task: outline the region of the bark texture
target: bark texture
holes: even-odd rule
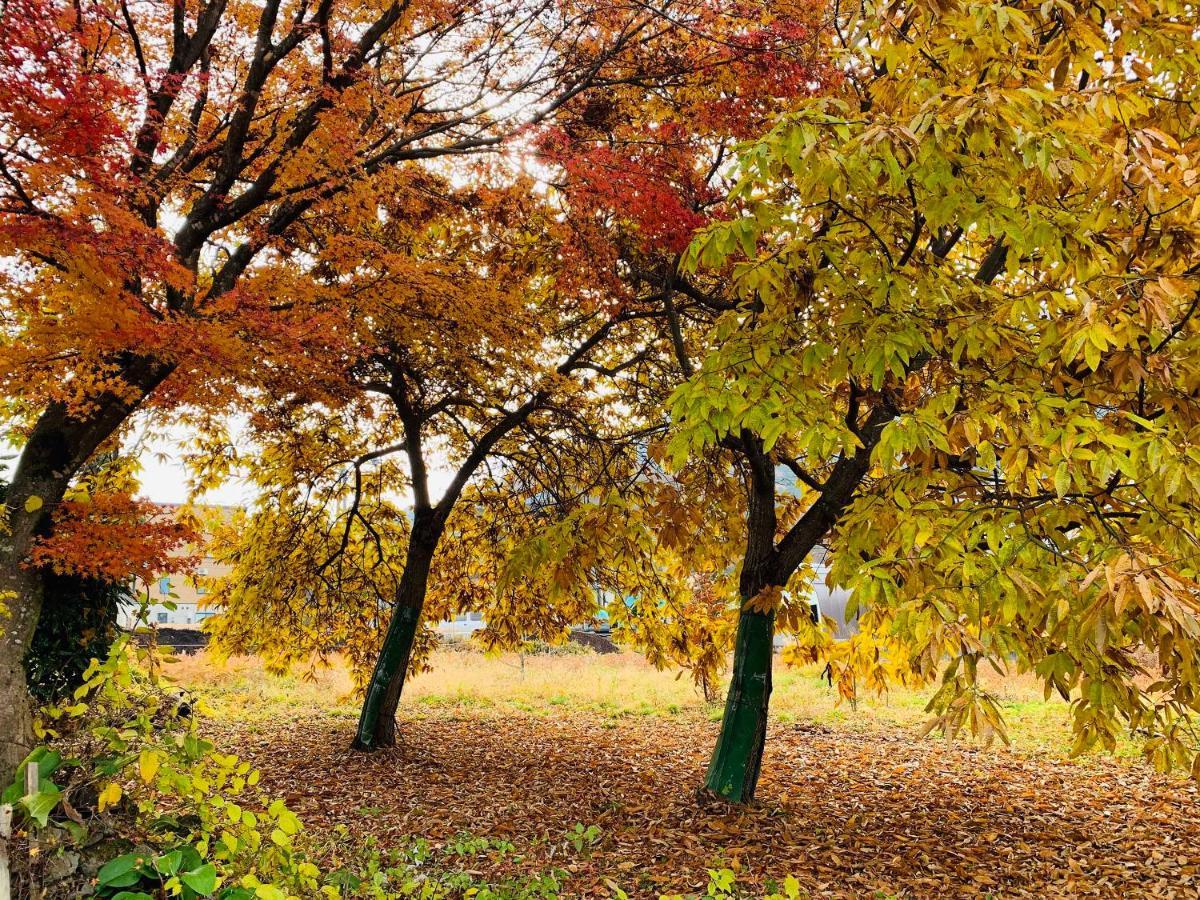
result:
[[[357,731],[351,748],[361,751],[367,751],[394,746],[396,741],[395,716],[411,661],[413,646],[419,629],[432,561],[442,530],[431,520],[433,511],[417,511],[404,568],[384,641],[365,695]]]

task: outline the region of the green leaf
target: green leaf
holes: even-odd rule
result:
[[[62,797],[62,793],[56,786],[50,785],[51,790],[42,789],[36,793],[22,797],[21,802],[30,818],[34,820],[40,826],[46,826],[50,814],[58,805]]]
[[[58,769],[61,763],[61,753],[40,746],[32,750],[18,769],[11,784],[6,787],[0,797],[0,804],[9,804],[16,805],[24,795],[25,773],[28,765],[35,762],[38,764],[39,786],[44,790],[54,787],[49,780],[51,775]]]
[[[215,867],[211,864],[205,864],[197,868],[183,873],[179,876],[182,883],[201,896],[210,896],[215,889],[217,876]]]
[[[154,867],[161,875],[170,876],[176,874],[179,870],[183,856],[182,850],[176,849],[154,859]]]
[[[771,349],[769,345],[759,344],[753,348],[753,356],[754,360],[760,368],[765,368],[769,365],[771,358]]]
[[[27,762],[37,762],[39,779],[47,779],[59,768],[61,761],[61,755],[58,751],[50,750],[44,747],[39,747],[34,750],[27,759]]]
[[[200,867],[203,861],[199,852],[193,845],[185,845],[180,848],[182,855],[182,861],[181,868],[188,870],[194,870]]]
[[[1059,464],[1054,475],[1054,488],[1058,497],[1063,497],[1069,490],[1071,486],[1071,479],[1066,461]]]
[[[125,887],[135,884],[139,879],[139,874],[134,870],[141,858],[135,854],[126,854],[109,861],[99,871],[97,877],[99,885],[103,887]]]

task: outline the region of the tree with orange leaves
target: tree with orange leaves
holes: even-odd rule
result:
[[[0,250],[13,260],[4,270],[3,384],[15,440],[23,449],[9,490],[0,582],[5,618],[0,644],[0,770],[10,769],[28,745],[31,720],[21,661],[41,605],[42,571],[30,554],[52,533],[57,509],[79,468],[142,408],[222,407],[238,374],[265,359],[305,358],[307,341],[323,330],[326,314],[303,289],[283,297],[268,290],[280,268],[304,271],[307,262],[293,252],[298,235],[393,168],[494,149],[599,87],[607,89],[647,76],[641,59],[664,36],[709,22],[720,7],[696,0],[629,6],[535,0],[369,2],[345,7],[328,0],[179,0],[175,2],[16,0],[3,8],[6,44],[0,56]]]

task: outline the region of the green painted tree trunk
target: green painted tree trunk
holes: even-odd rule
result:
[[[439,529],[429,527],[419,511],[414,522],[404,571],[399,585],[390,623],[365,695],[353,749],[367,752],[396,745],[395,716],[409,668],[415,639],[419,629],[432,560],[440,535]]]
[[[421,620],[421,607],[397,606],[394,610],[385,639],[364,699],[353,749],[365,751],[395,746],[395,713],[411,658],[412,649]]]
[[[740,613],[734,651],[734,666],[719,737],[710,762],[706,782],[709,790],[734,803],[746,803],[753,799],[760,772],[765,745],[769,699],[772,689],[772,670],[774,615],[744,610]]]

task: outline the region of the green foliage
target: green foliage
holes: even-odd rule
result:
[[[118,637],[105,661],[93,660],[69,702],[46,707],[37,732],[49,742],[31,753],[2,797],[4,802],[17,802],[24,828],[36,830],[42,854],[94,853],[93,846],[131,846],[136,849],[107,860],[97,874],[99,896],[130,898],[142,895],[277,900],[316,892],[319,872],[294,845],[302,824],[281,801],[264,798],[256,787],[260,774],[234,755],[221,753],[198,729],[202,703],[167,688],[159,679],[153,650],[138,650],[128,634]],[[40,779],[38,791],[24,796],[25,768],[36,761]]]
[[[483,882],[466,870],[472,868],[473,859],[482,855],[509,857],[515,865],[523,860],[509,842],[464,833],[457,835],[436,851],[422,838],[400,849],[382,852],[373,838],[367,838],[352,866],[329,873],[324,884],[341,892],[342,896],[375,900],[444,900],[465,897],[481,900],[556,900],[574,895],[568,870],[558,869],[535,875]],[[708,869],[709,882],[701,898],[760,898],[764,900],[800,900],[809,896],[791,875],[778,884],[769,882],[765,892],[749,891],[737,883],[737,874],[728,868]],[[602,838],[599,827],[578,825],[569,833],[567,845],[577,853],[585,853]],[[617,900],[628,900],[630,895],[618,884],[625,874],[615,873],[605,881]],[[693,895],[665,894],[659,900],[700,900]],[[353,840],[344,825],[338,828],[338,841]]]
[[[227,887],[217,893],[217,871],[214,865],[204,862],[196,846],[185,843],[151,858],[137,853],[128,853],[110,860],[97,873],[97,897],[125,900],[161,895],[179,896],[186,900],[216,896],[222,900],[250,900],[255,896],[253,891],[239,887]]]
[[[1031,671],[1073,703],[1077,750],[1114,746],[1123,729],[1143,736],[1147,756],[1157,767],[1200,767],[1194,720],[1200,709],[1200,555],[1195,538],[1200,497],[1200,329],[1200,205],[1194,160],[1200,151],[1200,64],[1193,8],[1173,0],[1093,6],[1066,2],[865,4],[841,12],[828,49],[845,78],[828,95],[806,102],[742,154],[734,199],[742,213],[707,229],[691,247],[683,267],[727,277],[738,305],[715,324],[699,370],[671,399],[674,434],[667,455],[677,467],[744,439],[805,476],[791,520],[812,510],[832,548],[832,582],[851,589],[861,633],[851,641],[817,647],[846,697],[897,681],[944,684],[931,703],[935,726],[1005,737],[998,706],[976,683],[979,666]],[[846,492],[847,462],[861,452],[870,458]]]
[[[62,790],[51,779],[62,763],[62,754],[44,747],[36,747],[18,768],[12,781],[0,795],[0,804],[11,804],[40,827],[47,826],[50,813],[57,807],[62,798]],[[28,767],[34,763],[38,766],[38,787],[35,792],[26,794],[25,790]]]
[[[67,696],[79,686],[91,660],[105,657],[116,634],[119,611],[122,605],[132,602],[133,596],[128,585],[79,576],[48,573],[45,580],[45,594],[37,627],[25,658],[25,666],[30,692],[39,702],[50,702]]]
[[[702,897],[729,900],[740,898],[761,897],[761,900],[801,900],[810,896],[808,892],[802,890],[797,879],[792,876],[787,876],[782,883],[769,882],[766,893],[748,892],[737,884],[737,874],[729,868],[708,869],[709,881]],[[661,896],[659,900],[700,900],[692,895],[671,894]]]
[[[339,842],[354,841],[356,852],[349,865],[330,873],[325,879],[326,889],[340,892],[340,896],[378,900],[448,900],[452,898],[469,897],[485,900],[550,900],[567,894],[568,873],[560,869],[530,876],[516,876],[499,881],[485,882],[471,872],[479,857],[510,859],[516,865],[523,858],[508,841],[461,832],[436,851],[426,839],[417,839],[404,848],[381,851],[373,837],[359,843],[343,825],[336,830]]]
[[[602,831],[598,826],[593,824],[585,827],[582,823],[577,823],[568,834],[568,843],[574,848],[577,853],[581,853],[596,846],[602,840]]]

